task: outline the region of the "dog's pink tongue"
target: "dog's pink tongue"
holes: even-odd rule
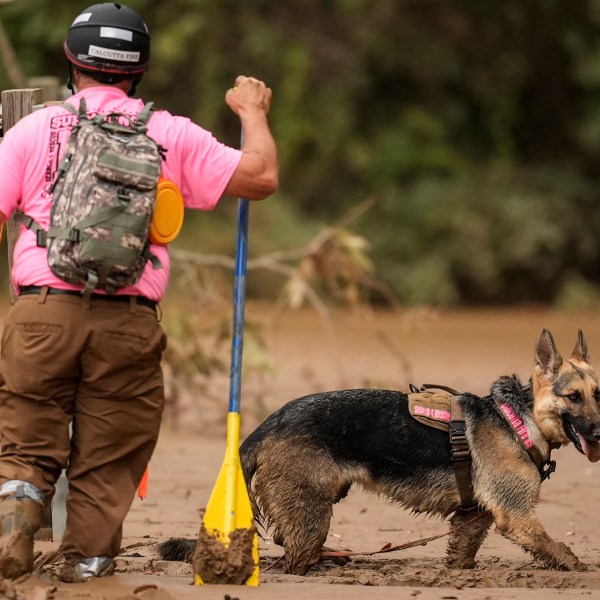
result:
[[[600,442],[591,442],[587,440],[580,434],[578,434],[579,439],[583,450],[586,456],[590,462],[597,462],[600,458]]]

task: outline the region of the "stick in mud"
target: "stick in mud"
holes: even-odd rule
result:
[[[205,529],[204,523],[202,524],[192,560],[194,571],[206,584],[227,584],[242,585],[249,579],[255,568],[253,556],[253,545],[254,535],[258,532],[254,526],[248,529],[236,529],[229,534],[229,545],[225,546],[219,539]]]

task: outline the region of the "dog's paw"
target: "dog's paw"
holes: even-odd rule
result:
[[[556,569],[570,571],[585,571],[589,568],[583,563],[579,559],[573,552],[570,547],[563,542],[558,542],[558,546],[561,551],[562,557],[561,555],[553,566]]]

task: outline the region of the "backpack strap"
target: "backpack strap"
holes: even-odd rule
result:
[[[80,111],[67,102],[63,102],[61,106],[65,109],[71,113],[75,115],[80,116]],[[83,99],[80,101],[84,102],[85,107],[85,103]],[[80,108],[81,110],[81,102],[80,104]]]
[[[15,222],[22,223],[26,228],[32,230],[36,235],[36,245],[39,247],[46,247],[47,232],[41,228],[41,226],[31,217],[27,215],[20,210],[16,210],[13,214],[13,218]]]
[[[86,99],[82,97],[80,100],[79,109],[78,113],[79,120],[86,119],[87,119],[87,105],[85,100]]]
[[[131,127],[136,131],[138,131],[142,133],[146,133],[146,128],[151,117],[154,109],[154,102],[146,102],[143,107],[138,114],[134,122],[131,123]]]
[[[142,126],[146,126],[152,114],[154,102],[151,101],[144,104],[144,106],[138,114],[136,120],[136,126],[138,125]]]

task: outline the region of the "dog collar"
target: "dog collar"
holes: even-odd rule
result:
[[[527,453],[538,469],[542,481],[547,480],[556,469],[556,461],[550,459],[551,449],[547,460],[544,460],[540,452],[535,445],[526,424],[508,403],[499,400],[494,398],[500,412],[520,440]]]

